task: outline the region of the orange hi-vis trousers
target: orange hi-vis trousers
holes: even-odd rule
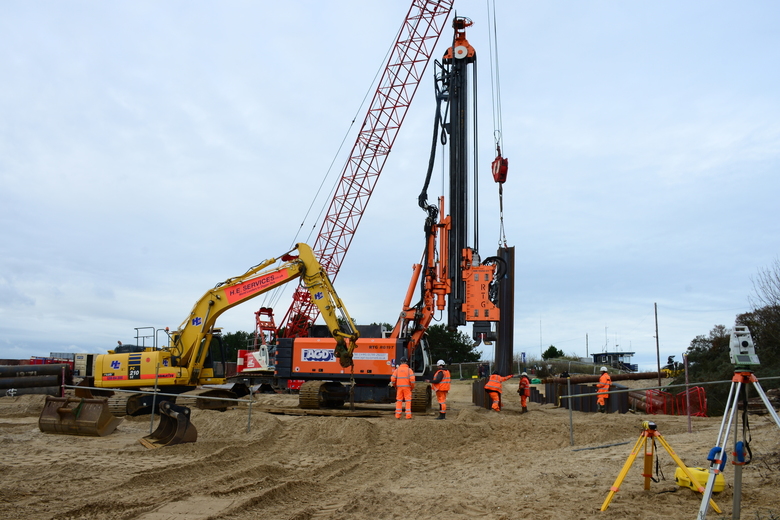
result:
[[[437,401],[440,406],[440,412],[442,413],[446,413],[446,400],[448,392],[446,391],[438,391],[437,389],[436,394]]]
[[[405,407],[406,416],[407,420],[412,418],[411,404],[412,392],[410,387],[406,386],[407,387],[397,387],[395,418],[400,418],[402,413],[402,407]]]
[[[487,391],[490,397],[492,402],[491,408],[495,411],[500,412],[502,407],[501,398],[501,393],[494,391]]]

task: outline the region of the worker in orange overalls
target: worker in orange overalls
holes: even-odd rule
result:
[[[512,374],[505,376],[500,376],[497,371],[494,370],[484,388],[490,398],[492,403],[491,407],[495,412],[500,412],[502,408],[501,396],[502,394],[502,384],[503,382],[512,378]]]
[[[597,388],[597,397],[598,411],[602,413],[606,413],[606,401],[609,397],[607,392],[609,391],[611,384],[611,377],[608,372],[607,367],[603,366],[601,368],[601,374]]]
[[[450,389],[451,376],[449,371],[445,369],[445,363],[442,359],[437,362],[438,371],[434,375],[432,382],[432,387],[436,394],[436,397],[439,404],[440,411],[437,420],[442,420],[446,418],[446,400],[448,392]]]
[[[520,400],[522,409],[521,413],[527,413],[527,400],[530,395],[530,387],[531,383],[526,372],[522,372],[519,383],[518,392],[520,396]]]
[[[405,407],[406,419],[412,419],[411,403],[412,397],[412,391],[415,385],[415,378],[414,373],[408,365],[408,358],[402,357],[400,361],[400,365],[393,371],[390,384],[396,388],[396,408],[395,415],[396,419],[400,419],[402,412],[402,405]]]

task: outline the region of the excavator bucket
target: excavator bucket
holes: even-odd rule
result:
[[[39,429],[45,433],[91,436],[103,436],[111,434],[122,421],[122,418],[118,418],[112,415],[108,407],[107,399],[103,398],[90,399],[77,397],[61,397],[47,396],[44,407],[39,418]]]
[[[145,446],[151,449],[178,444],[190,442],[195,442],[197,439],[197,431],[194,425],[190,421],[190,409],[186,407],[174,404],[168,401],[163,401],[159,403],[160,417],[160,421],[157,427],[153,433],[138,440]]]

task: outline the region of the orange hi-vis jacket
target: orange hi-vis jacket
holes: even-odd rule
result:
[[[392,374],[391,379],[391,383],[398,388],[402,388],[406,387],[414,389],[415,377],[414,373],[407,364],[404,363],[397,367]]]
[[[436,372],[432,381],[432,387],[434,391],[450,391],[451,376],[449,370],[441,369]]]
[[[608,372],[603,372],[597,385],[597,393],[607,393],[611,385],[611,377]]]
[[[487,391],[502,393],[502,382],[506,381],[512,378],[512,374],[505,376],[501,376],[497,374],[492,374],[489,379],[484,388]]]
[[[521,396],[530,397],[530,380],[526,376],[521,376],[518,389]]]

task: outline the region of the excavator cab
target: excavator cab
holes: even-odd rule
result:
[[[424,379],[432,377],[434,371],[429,357],[427,339],[424,335],[420,341],[418,346],[414,351],[411,357],[410,365],[414,372],[416,377]]]
[[[226,365],[227,359],[224,345],[222,340],[221,329],[215,329],[211,340],[206,358],[203,365],[204,369],[212,369],[214,378],[226,378]]]

